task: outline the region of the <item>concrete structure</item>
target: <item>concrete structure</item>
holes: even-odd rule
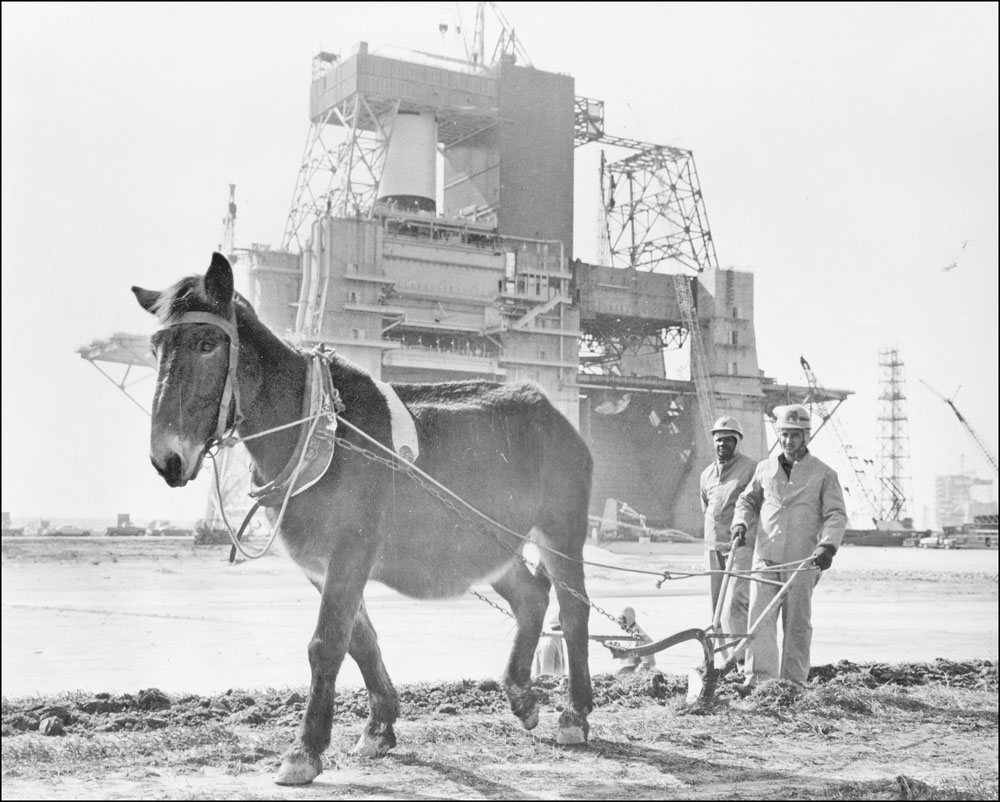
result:
[[[766,416],[775,405],[817,398],[807,386],[776,385],[757,365],[752,274],[719,267],[692,152],[610,135],[605,132],[602,101],[576,96],[574,78],[518,65],[508,50],[491,66],[427,56],[375,54],[362,42],[348,58],[322,52],[313,59],[309,131],[281,248],[233,249],[248,273],[251,301],[264,322],[296,344],[331,346],[384,381],[406,382],[472,379],[537,382],[586,439],[596,460],[591,510],[599,516],[607,498],[616,498],[646,516],[648,523],[701,534],[698,474],[714,457],[708,425],[721,414],[737,416],[746,431],[743,450],[754,458],[767,454]],[[608,265],[590,265],[573,258],[574,149],[596,143],[626,155],[601,161],[603,245]],[[93,363],[129,361],[124,335],[80,349]],[[691,379],[667,379],[663,357],[667,349],[688,349]],[[846,398],[846,391],[825,390],[831,399]]]

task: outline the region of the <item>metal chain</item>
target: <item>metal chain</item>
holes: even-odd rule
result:
[[[496,533],[494,529],[502,531],[520,540],[527,542],[529,538],[511,530],[478,511],[475,512],[490,523],[492,528],[488,529],[477,523],[449,497],[442,491],[431,485],[421,476],[413,470],[411,465],[404,460],[383,457],[368,449],[338,437],[339,444],[343,447],[356,452],[371,460],[384,465],[395,471],[408,475],[426,491],[437,499],[447,508],[451,510],[460,518],[479,531],[491,535],[499,545],[518,559],[528,568],[528,561],[518,550],[510,548]],[[609,613],[573,587],[553,576],[543,565],[539,565],[537,570],[543,571],[552,582],[618,626],[622,627],[619,618]]]
[[[516,617],[508,610],[500,606],[485,596],[474,589],[470,589],[469,592],[487,604],[506,616],[516,620]]]
[[[586,596],[570,586],[552,576],[544,566],[539,566],[539,569],[544,571],[548,575],[550,579],[579,600],[584,603],[619,627],[623,630],[627,631],[627,627],[622,624],[620,618],[608,612]],[[520,558],[524,563],[524,557]]]

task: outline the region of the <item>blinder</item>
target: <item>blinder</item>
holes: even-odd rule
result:
[[[229,357],[226,380],[220,400],[216,431],[208,443],[209,447],[217,443],[221,444],[243,419],[240,402],[239,391],[236,375],[239,349],[239,341],[235,316],[228,320],[213,313],[193,311],[184,313],[160,329],[163,330],[190,323],[202,323],[212,325],[223,331],[229,339]],[[228,426],[230,408],[235,402],[235,412],[232,426]]]

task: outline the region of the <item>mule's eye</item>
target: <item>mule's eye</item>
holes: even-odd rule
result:
[[[215,350],[217,344],[213,341],[208,339],[204,339],[198,342],[198,349],[203,353],[210,353]]]

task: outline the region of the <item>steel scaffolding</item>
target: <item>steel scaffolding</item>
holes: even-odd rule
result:
[[[880,381],[877,474],[881,485],[880,492],[881,519],[889,521],[900,521],[907,517],[911,494],[910,455],[903,363],[897,347],[882,347],[880,351]]]

